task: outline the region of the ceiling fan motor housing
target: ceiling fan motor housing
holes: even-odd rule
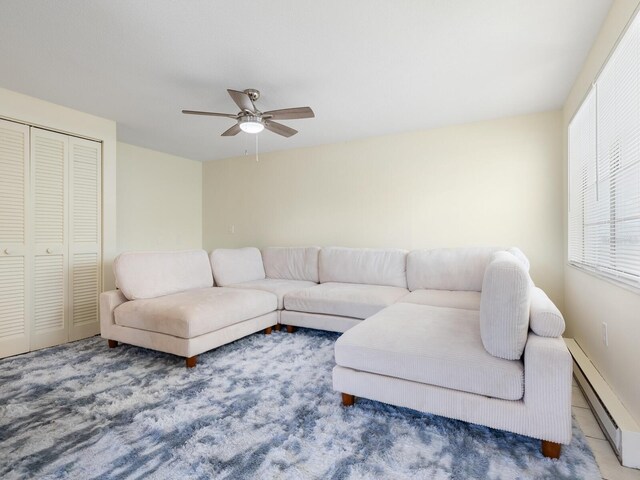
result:
[[[260,94],[259,90],[255,89],[247,89],[243,91],[245,92],[254,103],[256,101],[260,98]]]

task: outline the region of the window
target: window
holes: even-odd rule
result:
[[[640,17],[637,16],[619,42],[569,126],[569,202],[568,257],[571,264],[640,288]]]

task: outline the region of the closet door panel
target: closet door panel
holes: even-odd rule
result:
[[[68,136],[35,128],[31,128],[31,170],[33,225],[33,316],[31,342],[32,350],[66,342],[68,338],[67,286],[68,240],[67,236],[68,228]]]
[[[0,358],[29,351],[29,306],[27,301],[29,289],[29,259],[27,250],[29,185],[29,127],[21,124],[0,120]]]
[[[70,275],[70,341],[99,333],[98,300],[100,291],[101,239],[101,206],[100,202],[101,186],[101,143],[77,138],[69,138],[70,161],[70,182],[71,186],[70,201],[70,255],[69,259]]]

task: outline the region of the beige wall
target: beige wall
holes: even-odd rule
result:
[[[112,270],[112,262],[116,254],[116,123],[112,121],[8,90],[0,88],[0,118],[3,118],[62,132],[101,141],[103,165],[102,178],[102,258],[103,262],[102,271],[102,290],[108,290],[114,288],[115,283]]]
[[[21,122],[101,141],[103,146],[103,196],[102,200],[103,240],[103,278],[102,285],[103,291],[113,289],[115,285],[111,263],[119,251],[128,250],[202,248],[202,163],[117,142],[115,122],[5,89],[0,88],[0,118]]]
[[[251,156],[205,162],[203,176],[203,236],[205,249],[253,245],[326,245],[415,248],[474,245],[519,245],[532,260],[532,276],[561,306],[563,297],[562,236],[562,152],[561,112],[551,112],[445,128],[260,155],[260,162]]]
[[[136,250],[164,250],[202,248],[202,163],[195,161],[119,142],[117,148],[117,252]]]
[[[635,419],[640,423],[640,382],[636,367],[640,364],[640,292],[628,290],[599,279],[566,264],[566,247],[565,250],[565,310],[568,326],[568,335],[574,337]],[[567,126],[625,26],[638,6],[638,0],[617,0],[608,15],[580,74],[569,95],[564,108],[563,134],[565,148],[564,177],[565,247],[566,242],[566,215],[567,195],[566,158]],[[602,340],[601,325],[603,321],[608,324],[609,346],[605,346]]]

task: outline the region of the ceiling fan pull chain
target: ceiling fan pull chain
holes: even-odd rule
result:
[[[259,134],[257,134],[255,135],[256,143],[256,162],[259,162],[259,156],[258,149],[259,145],[258,142]]]

